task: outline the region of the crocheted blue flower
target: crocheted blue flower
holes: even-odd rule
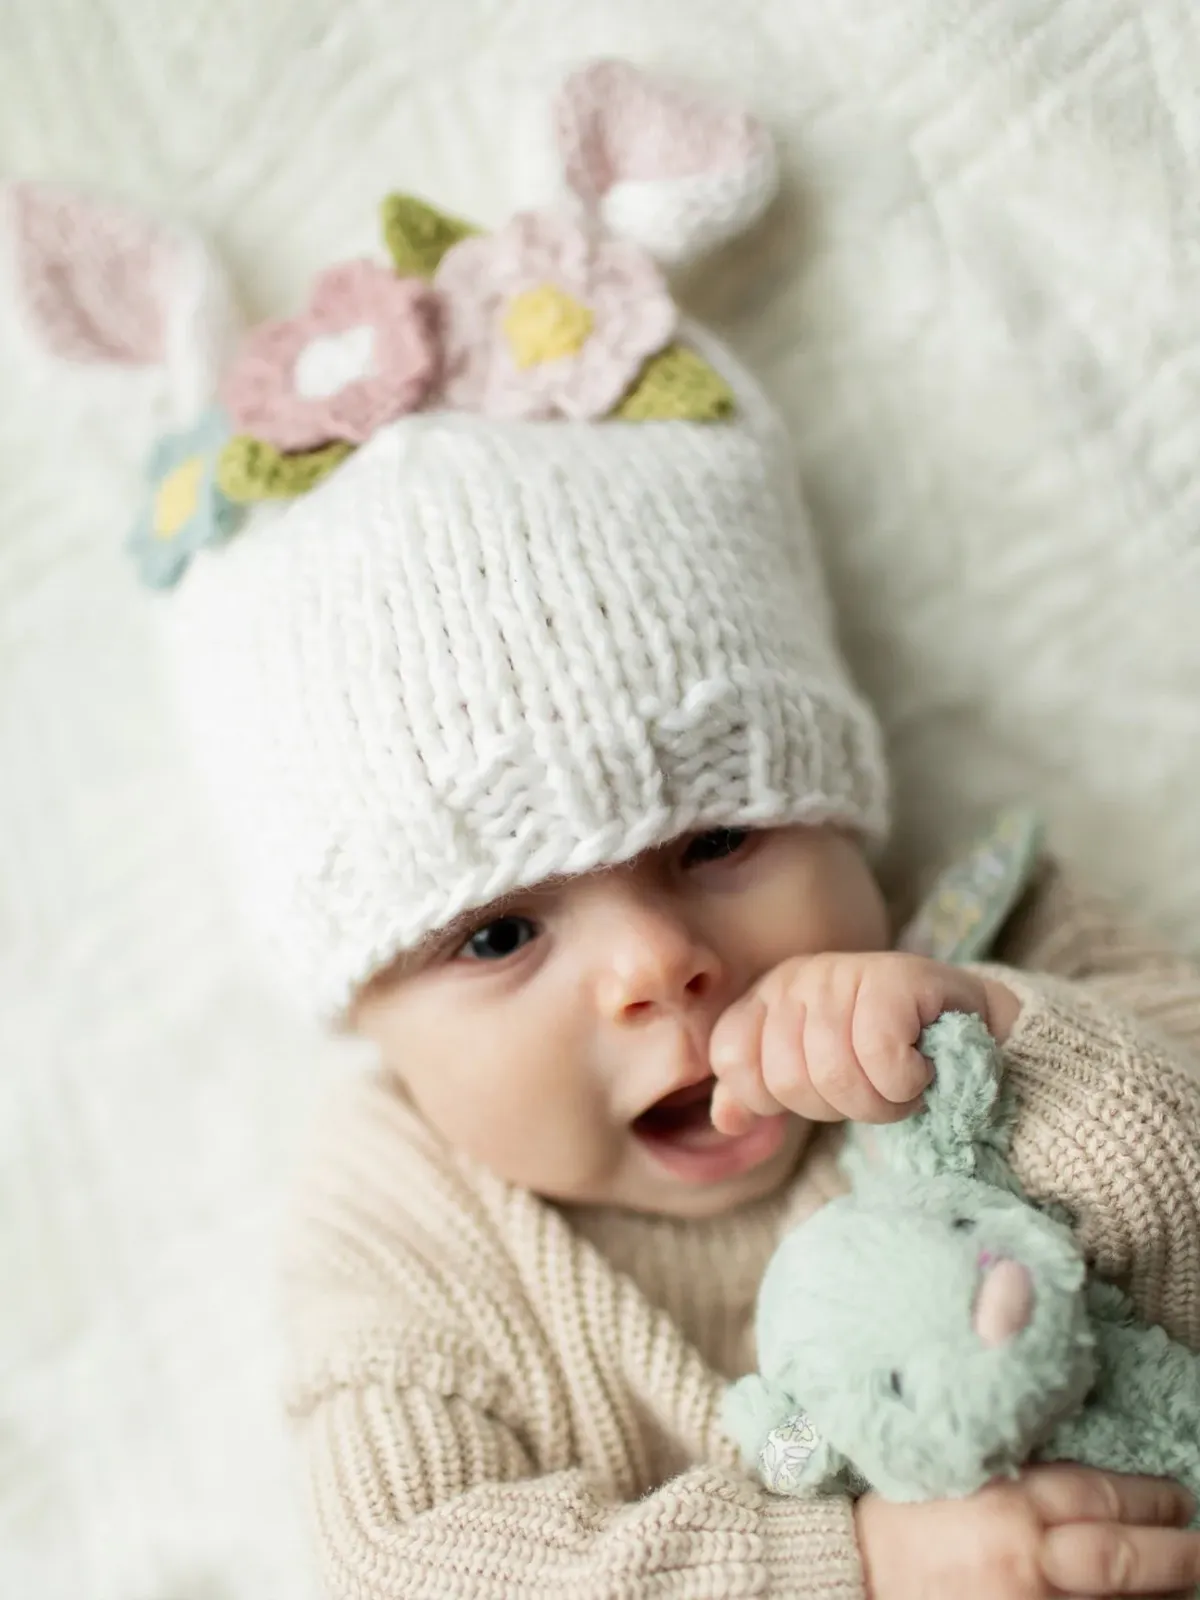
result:
[[[200,548],[227,539],[236,529],[245,510],[222,493],[215,479],[216,461],[231,432],[224,412],[214,406],[189,430],[159,438],[149,460],[146,473],[152,489],[127,542],[143,583],[154,589],[167,589],[175,584]]]

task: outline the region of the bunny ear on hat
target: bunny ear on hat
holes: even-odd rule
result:
[[[166,422],[186,422],[211,400],[219,374],[241,330],[241,321],[226,274],[209,246],[190,228],[153,218],[109,197],[58,185],[17,182],[0,191],[9,286],[22,325],[40,350],[61,362],[161,374]]]
[[[774,145],[764,125],[746,112],[718,105],[689,90],[646,73],[627,61],[601,60],[584,66],[565,80],[554,103],[554,134],[566,182],[579,201],[612,232],[633,241],[667,267],[685,265],[746,230],[763,214],[777,190],[778,170]]]

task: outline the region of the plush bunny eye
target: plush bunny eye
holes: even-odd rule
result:
[[[953,1230],[961,1232],[971,1231],[976,1227],[975,1219],[963,1217],[954,1218],[951,1224]]]
[[[901,1375],[898,1370],[893,1370],[889,1376],[889,1386],[893,1394],[898,1398],[903,1398],[903,1387]]]

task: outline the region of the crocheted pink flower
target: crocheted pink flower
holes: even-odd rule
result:
[[[294,318],[264,322],[249,332],[222,387],[222,397],[236,429],[286,451],[302,451],[337,440],[361,443],[387,422],[418,407],[431,389],[439,370],[436,298],[424,280],[397,277],[393,271],[363,259],[335,266],[318,277],[306,312]]]
[[[445,400],[449,405],[502,416],[592,418],[610,412],[647,360],[669,342],[677,328],[677,311],[658,268],[637,246],[602,235],[569,219],[545,213],[521,213],[495,234],[468,238],[448,250],[433,279],[443,305]]]

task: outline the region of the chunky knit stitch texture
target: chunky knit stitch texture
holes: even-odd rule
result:
[[[781,1231],[839,1188],[829,1144],[818,1146],[789,1185],[766,1201],[703,1224],[594,1209],[567,1213],[501,1183],[445,1151],[383,1079],[359,1084],[324,1126],[322,1146],[301,1193],[290,1264],[291,1407],[307,1469],[325,1581],[333,1600],[532,1600],[760,1596],[780,1600],[856,1600],[863,1593],[849,1501],[773,1500],[743,1475],[717,1416],[724,1382],[753,1366],[752,1309],[761,1271]],[[1123,927],[1049,873],[1010,923],[998,953],[1025,1008],[1005,1054],[1020,1107],[1013,1151],[1030,1192],[1066,1203],[1097,1266],[1132,1290],[1141,1313],[1200,1347],[1200,972]]]
[[[213,560],[203,553],[168,603],[166,631],[195,751],[226,825],[245,907],[306,1008],[333,1015],[372,973],[462,912],[550,876],[617,862],[694,827],[835,819],[876,840],[887,828],[887,784],[877,724],[843,669],[784,431],[762,392],[718,344],[690,328],[686,334],[732,389],[736,414],[719,422],[534,422],[433,411],[386,426],[307,496],[282,510],[268,506]]]

